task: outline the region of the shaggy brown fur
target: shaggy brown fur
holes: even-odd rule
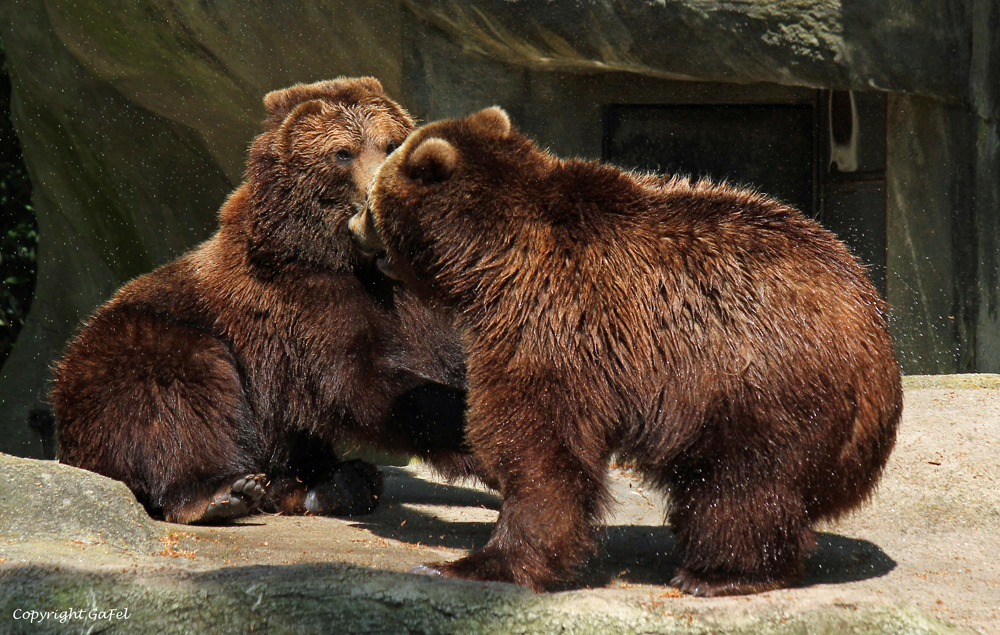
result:
[[[450,564],[423,566],[420,571],[464,578],[515,582],[537,590],[568,577],[592,548],[594,532],[608,499],[605,467],[616,454],[670,494],[670,520],[683,564],[673,584],[697,596],[751,593],[786,585],[797,576],[813,539],[811,525],[857,506],[871,494],[893,445],[902,405],[900,378],[880,299],[857,262],[833,235],[792,209],[755,193],[707,182],[627,173],[599,163],[556,159],[512,129],[503,111],[489,108],[467,118],[434,123],[417,130],[384,164],[373,182],[369,209],[349,222],[359,244],[369,250],[387,249],[385,265],[424,297],[454,307],[467,342],[468,392],[467,436],[476,456],[498,478],[504,502],[492,536],[485,548]]]
[[[270,481],[263,507],[290,513],[352,514],[371,510],[381,489],[378,470],[359,461],[342,463],[333,452],[332,444],[346,437],[372,442],[388,449],[425,456],[453,477],[469,473],[471,463],[463,451],[464,369],[461,346],[449,321],[428,309],[400,285],[385,278],[357,253],[346,229],[347,218],[364,202],[368,183],[385,156],[411,132],[414,123],[373,78],[361,78],[299,85],[267,95],[265,130],[252,145],[246,179],[221,208],[219,233],[186,256],[126,285],[80,330],[56,368],[52,398],[58,419],[59,460],[124,481],[150,511],[178,523],[215,521],[247,514],[262,497],[264,476]]]

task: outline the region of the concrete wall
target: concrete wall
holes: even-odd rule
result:
[[[909,372],[922,374],[975,371],[978,292],[977,273],[978,255],[973,194],[975,185],[974,138],[975,116],[962,108],[950,107],[935,101],[903,95],[891,95],[887,130],[888,240],[888,295],[893,311],[899,358]]]

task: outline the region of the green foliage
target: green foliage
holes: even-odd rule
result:
[[[0,41],[0,131],[0,365],[6,359],[29,311],[35,286],[38,234],[34,211],[31,204],[31,183],[23,162],[19,144],[10,120],[10,104],[11,84],[6,69],[2,38]]]

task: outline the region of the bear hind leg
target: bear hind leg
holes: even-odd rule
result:
[[[222,516],[230,518],[244,507],[252,508],[258,498],[255,477],[247,492],[246,477],[262,470],[259,449],[263,444],[257,431],[236,360],[226,345],[198,328],[164,320],[158,316],[130,309],[111,312],[99,326],[84,331],[83,339],[69,353],[57,369],[53,397],[59,428],[59,461],[108,476],[126,484],[151,515],[162,515],[172,523],[200,522],[213,500],[231,510]],[[227,493],[239,503],[222,503]]]
[[[677,545],[682,563],[671,584],[686,593],[704,597],[758,593],[788,586],[801,575],[804,558],[814,544],[814,538],[800,494],[778,482],[763,483],[749,479],[744,475],[722,474],[715,477],[690,481],[685,486],[673,486],[670,522],[677,538]]]

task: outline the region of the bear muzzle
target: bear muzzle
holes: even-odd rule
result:
[[[361,253],[369,257],[375,257],[378,269],[389,278],[399,280],[399,276],[394,271],[394,263],[372,222],[369,211],[366,206],[348,220],[348,229],[354,242]]]
[[[351,217],[348,221],[348,229],[356,245],[361,252],[367,256],[376,256],[386,251],[386,247],[379,236],[372,222],[367,207],[358,206],[358,212]]]

